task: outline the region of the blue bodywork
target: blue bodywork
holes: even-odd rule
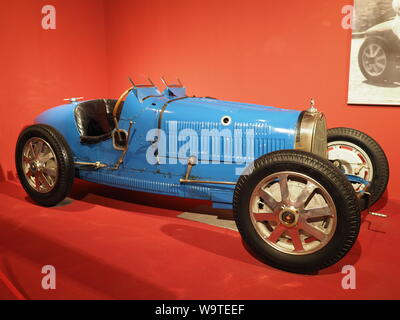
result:
[[[109,168],[91,169],[77,166],[77,175],[82,179],[111,186],[146,192],[189,198],[211,200],[216,208],[231,208],[234,189],[235,185],[213,184],[199,184],[183,183],[179,180],[184,178],[187,168],[188,157],[195,155],[199,162],[191,170],[190,179],[208,181],[235,182],[239,179],[241,171],[254,160],[265,154],[281,149],[294,149],[298,122],[301,112],[257,105],[223,101],[210,98],[186,97],[185,88],[167,88],[162,94],[154,87],[138,87],[132,89],[126,98],[119,120],[119,127],[128,131],[129,123],[132,122],[129,146],[123,163],[118,170],[111,170],[123,152],[114,148],[112,139],[93,144],[85,144],[81,143],[73,111],[79,102],[75,102],[46,110],[35,119],[36,123],[50,125],[61,133],[68,143],[73,153],[75,162],[101,162]],[[205,130],[222,132],[226,134],[217,141],[211,137],[200,138]],[[251,144],[255,145],[253,152],[247,147]],[[153,156],[154,163],[149,162],[149,154]],[[164,148],[159,147],[162,139]],[[225,124],[222,119],[228,119]]]

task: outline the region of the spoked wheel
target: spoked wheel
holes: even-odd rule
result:
[[[45,140],[35,137],[28,140],[23,148],[22,167],[26,180],[33,189],[40,193],[49,193],[54,187],[58,179],[58,165],[55,153],[49,144]]]
[[[68,145],[62,136],[52,127],[45,125],[33,125],[22,131],[17,142],[15,157],[17,172],[22,185],[30,197],[39,204],[45,206],[51,206],[55,205],[64,199],[68,194],[72,186],[74,175],[74,169],[72,153]]]
[[[385,153],[378,143],[372,138],[363,132],[349,128],[333,128],[328,130],[328,156],[330,161],[344,173],[357,176],[369,182],[370,186],[369,192],[371,193],[371,205],[378,201],[386,189],[389,177],[389,165]],[[353,185],[356,192],[364,191],[366,186],[363,184],[355,183]]]
[[[384,42],[379,39],[367,39],[363,44],[360,49],[359,56],[359,66],[361,71],[366,78],[371,81],[378,81],[391,80],[393,70],[393,66],[394,62],[393,56],[386,46]]]
[[[270,175],[263,179],[253,191],[250,202],[251,207],[250,213],[253,224],[260,236],[271,246],[282,252],[301,255],[318,251],[330,241],[336,229],[337,217],[335,204],[326,189],[310,176],[290,171]]]
[[[333,164],[342,170],[346,174],[354,175],[359,177],[371,183],[374,172],[373,169],[372,160],[364,150],[357,145],[348,141],[338,140],[340,141],[333,141],[328,144],[328,153],[329,159],[333,161]],[[363,190],[365,187],[365,185],[357,184],[353,184],[356,192]]]
[[[241,176],[236,187],[234,195],[234,205],[235,219],[239,230],[248,247],[262,260],[268,264],[287,271],[299,273],[311,273],[336,263],[348,252],[356,240],[359,231],[360,221],[360,211],[355,192],[345,176],[328,161],[310,153],[292,150],[285,150],[272,153],[262,157],[254,163],[254,169],[250,174]]]

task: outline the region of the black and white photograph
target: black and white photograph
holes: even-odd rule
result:
[[[348,104],[354,104],[383,105],[400,105],[400,0],[355,0],[355,5],[351,51]]]

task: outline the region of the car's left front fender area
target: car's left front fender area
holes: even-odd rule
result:
[[[34,121],[35,124],[45,124],[50,126],[57,130],[65,139],[69,146],[75,155],[80,145],[80,139],[75,122],[74,115],[75,104],[68,104],[52,108],[45,111],[37,116]]]

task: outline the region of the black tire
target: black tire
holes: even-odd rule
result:
[[[15,156],[16,167],[19,179],[23,187],[32,200],[33,200],[40,205],[48,207],[56,205],[67,197],[71,189],[74,178],[74,165],[72,153],[67,143],[61,134],[57,130],[47,125],[40,124],[30,126],[24,129],[19,136],[16,147]],[[58,177],[52,188],[48,193],[40,192],[30,185],[24,172],[23,163],[23,149],[30,138],[40,138],[49,144],[53,151],[58,165],[56,170]]]
[[[335,167],[328,161],[308,152],[293,150],[282,150],[265,155],[255,161],[254,166],[250,174],[241,176],[234,191],[233,205],[236,224],[244,241],[252,252],[265,263],[279,269],[295,273],[310,274],[334,264],[344,257],[356,241],[360,227],[360,210],[354,189],[343,173]],[[303,255],[295,255],[278,250],[263,240],[253,225],[249,210],[250,201],[253,191],[260,182],[269,175],[286,171],[297,172],[309,176],[326,189],[333,200],[336,208],[336,227],[328,243],[316,252]]]
[[[366,79],[372,82],[381,83],[385,81],[393,81],[395,76],[396,65],[395,60],[395,56],[388,48],[384,41],[377,38],[371,38],[365,40],[360,49],[358,57],[359,68]],[[364,65],[363,58],[364,53],[368,48],[371,44],[375,44],[381,47],[385,54],[387,59],[387,63],[385,69],[381,74],[377,75],[372,74],[366,69]]]
[[[378,201],[386,190],[389,178],[389,166],[387,158],[383,150],[375,140],[363,132],[350,128],[338,127],[340,128],[332,128],[328,130],[328,144],[337,141],[344,141],[353,143],[363,150],[369,157],[372,163],[373,169],[373,175],[369,191],[371,194],[370,204],[372,205]],[[365,205],[362,210],[366,209]]]

